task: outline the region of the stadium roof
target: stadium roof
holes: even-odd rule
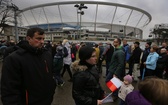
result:
[[[61,2],[47,3],[28,7],[23,9],[19,12],[18,13],[23,16],[20,22],[20,26],[34,26],[43,25],[50,27],[55,24],[57,23],[56,27],[60,26],[61,27],[69,27],[78,28],[80,27],[85,29],[100,30],[112,30],[113,25],[114,26],[123,27],[132,27],[136,28],[141,29],[150,23],[150,22],[152,18],[150,14],[144,10],[132,6],[115,3],[108,2],[92,1],[64,1],[66,2]],[[88,9],[85,8],[80,11],[80,9],[76,7],[74,6],[84,4],[87,8]],[[83,15],[80,15],[81,11],[85,11]]]

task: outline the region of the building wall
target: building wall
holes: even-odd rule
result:
[[[45,41],[50,41],[54,42],[62,40],[66,38],[66,39],[73,40],[79,40],[80,35],[81,36],[81,40],[113,40],[117,37],[126,37],[128,36],[124,36],[123,32],[117,32],[119,33],[115,32],[117,33],[114,32],[112,33],[108,31],[104,32],[100,31],[95,33],[94,31],[90,31],[86,29],[81,30],[79,34],[79,30],[69,29],[65,29],[61,31],[60,29],[58,32],[58,30],[47,32],[45,32]],[[4,39],[9,40],[13,39],[14,41],[15,39],[15,27],[13,26],[8,26],[10,27],[6,27],[4,31],[5,36]],[[28,28],[20,27],[18,27],[18,34],[19,40],[23,40],[25,39]],[[143,33],[141,32],[139,32],[139,33],[140,35],[136,35],[139,37],[136,37],[142,39],[141,34]],[[134,33],[132,33],[133,35],[129,37],[135,39]],[[129,32],[137,31],[139,30],[131,30]],[[121,29],[115,29],[113,30],[118,30],[118,31]],[[137,33],[138,33],[138,32],[135,32]]]

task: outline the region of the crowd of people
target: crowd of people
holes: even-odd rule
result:
[[[51,105],[55,91],[56,86],[64,86],[65,82],[63,79],[64,73],[67,71],[69,75],[69,82],[72,82],[72,96],[76,105],[102,105],[102,100],[105,96],[105,92],[99,82],[99,77],[102,72],[102,62],[106,61],[105,62],[106,69],[104,78],[106,83],[115,77],[123,81],[121,87],[117,90],[113,92],[112,97],[115,102],[119,98],[119,105],[167,105],[168,103],[166,99],[168,96],[168,81],[165,79],[168,78],[168,47],[165,41],[160,48],[156,45],[150,42],[146,42],[145,49],[140,49],[140,42],[136,41],[131,45],[128,44],[126,39],[122,39],[118,38],[114,39],[113,44],[109,41],[104,47],[102,43],[95,44],[94,47],[87,46],[84,42],[78,43],[71,43],[66,39],[57,43],[52,45],[50,41],[45,44],[44,40],[45,36],[44,30],[37,28],[32,28],[27,31],[26,40],[21,41],[15,45],[12,39],[11,44],[4,50],[4,57],[2,69],[1,86],[1,97],[3,105]],[[131,82],[138,82],[138,89],[136,92]],[[128,73],[126,70],[127,64],[129,68]]]

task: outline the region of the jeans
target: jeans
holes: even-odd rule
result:
[[[61,75],[60,74],[56,74],[55,77],[57,84],[58,85],[62,84],[64,82],[61,78]]]
[[[106,76],[107,76],[109,71],[108,71],[110,63],[111,62],[106,61]]]
[[[66,64],[64,64],[63,71],[61,75],[63,77],[64,74],[66,70],[67,70],[71,80],[72,78],[72,74],[70,69],[70,65]]]
[[[132,75],[133,69],[133,63],[131,62],[129,62],[129,69],[128,74]]]

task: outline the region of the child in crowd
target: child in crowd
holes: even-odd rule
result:
[[[53,68],[55,80],[56,80],[56,84],[59,86],[63,86],[64,82],[61,78],[61,77],[60,73],[63,67],[63,59],[64,53],[63,52],[63,48],[60,44],[60,46],[57,46],[56,50],[56,54],[55,54],[53,62],[53,67],[55,68]]]
[[[125,99],[127,95],[128,94],[133,91],[134,88],[131,83],[132,83],[132,77],[130,75],[126,75],[124,78],[124,80],[121,87],[120,87],[119,91],[118,96],[120,99],[119,105],[126,105],[125,100]]]

